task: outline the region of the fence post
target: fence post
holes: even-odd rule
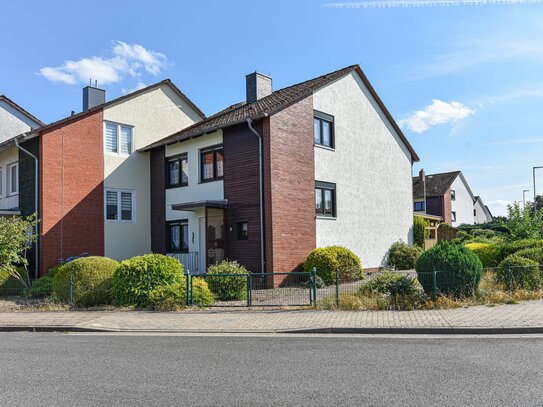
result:
[[[316,269],[317,268],[313,267],[312,272],[312,282],[313,300],[313,306],[317,307],[316,306],[317,304],[317,299],[316,295],[317,291],[316,292],[317,287],[316,278]]]
[[[72,305],[73,303],[73,280],[72,271],[70,268],[69,281],[69,305]]]
[[[437,301],[437,272],[434,266],[433,273],[433,302],[436,303]]]
[[[247,305],[249,308],[252,304],[252,277],[250,272],[248,275],[247,273],[247,294],[246,292],[247,300]]]
[[[338,307],[340,302],[339,293],[339,269],[336,269],[336,288],[335,286],[336,292],[336,305],[338,305]]]
[[[191,299],[192,293],[192,277],[190,273],[190,270],[187,270],[186,279],[186,305],[188,306],[192,304],[192,297]]]
[[[511,276],[511,268],[510,264],[507,264],[506,273],[506,286],[508,291],[512,291]]]

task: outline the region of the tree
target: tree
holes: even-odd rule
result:
[[[7,272],[12,276],[21,282],[22,285],[28,289],[30,288],[29,274],[27,269],[28,263],[26,256],[28,250],[36,240],[36,232],[38,220],[33,215],[26,218],[14,216],[12,217],[0,217],[0,270]],[[18,267],[22,267],[27,271],[24,277],[19,271]]]
[[[523,209],[518,202],[507,206],[508,214],[507,219],[503,225],[511,232],[511,238],[515,240],[519,239],[534,238],[543,238],[543,207],[538,206],[536,210],[531,206],[527,205]]]

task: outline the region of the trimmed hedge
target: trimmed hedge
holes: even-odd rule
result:
[[[211,305],[213,302],[213,295],[210,289],[208,284],[204,278],[198,278],[192,278],[192,300],[193,304],[200,305]]]
[[[245,275],[250,274],[246,268],[235,261],[224,260],[223,262],[217,265],[211,266],[207,269],[207,274],[205,279],[211,292],[221,301],[234,300],[245,300],[247,297],[247,277],[243,276],[211,276],[214,274],[241,274]]]
[[[438,271],[436,284],[438,291],[445,294],[449,294],[455,297],[460,297],[473,294],[475,290],[478,286],[483,274],[483,266],[478,256],[465,247],[461,245],[446,242],[442,242],[422,254],[418,259],[416,263],[416,270],[419,281],[427,293],[432,292],[433,288],[432,279],[432,273],[434,270]]]
[[[508,256],[517,252],[524,249],[538,247],[543,247],[543,240],[537,239],[521,239],[507,243],[500,246],[500,262]]]
[[[147,254],[122,261],[113,274],[113,288],[116,305],[127,305],[159,307],[162,302],[170,302],[173,307],[186,305],[186,279],[183,273],[183,265],[174,258],[159,254]]]
[[[500,249],[497,245],[489,243],[468,243],[464,246],[473,252],[478,256],[482,263],[483,267],[487,268],[496,267],[500,261],[500,257],[501,253]]]
[[[397,270],[410,270],[415,268],[415,264],[418,257],[422,252],[422,248],[416,245],[409,245],[403,241],[399,241],[392,244],[389,250],[389,256],[388,261],[390,266],[392,266]]]
[[[111,303],[113,298],[112,287],[112,276],[119,264],[117,261],[106,257],[93,256],[79,258],[60,266],[54,275],[52,285],[52,293],[55,298],[63,302],[69,302],[69,290],[70,272],[72,275],[72,292],[73,304],[83,306],[91,306]]]
[[[36,280],[33,281],[30,291],[28,293],[29,298],[46,298],[52,296],[53,284],[53,279],[56,274],[62,265],[61,263],[53,268],[45,275]]]
[[[536,261],[520,256],[516,254],[512,254],[504,259],[500,264],[497,270],[496,277],[498,282],[506,285],[511,289],[516,290],[514,289],[536,290],[542,287],[543,283],[541,272]],[[508,265],[509,267],[509,277],[508,274]]]
[[[523,249],[515,253],[513,253],[517,256],[523,257],[534,261],[541,267],[543,268],[543,247],[533,247],[531,248]]]
[[[418,285],[416,279],[410,277],[404,274],[394,272],[386,271],[377,275],[366,284],[359,286],[359,295],[378,294],[384,295],[388,301],[392,309],[414,309],[419,308],[427,301],[427,297]]]
[[[315,268],[318,277],[322,279],[326,285],[335,284],[336,276],[336,270],[339,270],[340,276],[342,282],[356,281],[364,279],[363,269],[359,257],[350,250],[344,247],[338,246],[328,246],[330,247],[317,248],[312,251],[307,258],[303,266],[305,272],[310,272]]]

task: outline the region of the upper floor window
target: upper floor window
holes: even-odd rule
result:
[[[321,182],[317,181],[315,189],[315,203],[316,215],[319,216],[336,217],[336,203],[335,184],[331,183]]]
[[[167,174],[167,183],[168,187],[173,187],[188,186],[188,156],[185,154],[180,156],[168,159]]]
[[[105,122],[105,150],[108,152],[130,155],[133,151],[133,127],[109,122]]]
[[[189,248],[189,234],[188,221],[186,220],[177,221],[169,222],[168,227],[168,251],[173,252],[188,252]]]
[[[455,190],[451,190],[451,201],[455,201]]]
[[[19,191],[18,192],[19,182],[18,163],[16,162],[11,164],[7,166],[7,188],[8,186],[7,193],[9,195],[17,195]]]
[[[451,213],[452,222],[456,222],[456,213],[457,212],[453,211]]]
[[[425,209],[425,202],[423,201],[419,201],[421,202],[415,202],[414,205],[414,210],[418,212],[419,211],[424,211]]]
[[[204,182],[218,180],[223,178],[224,172],[224,163],[223,148],[222,146],[223,145],[207,149],[201,151],[201,181]]]
[[[334,148],[334,120],[333,116],[320,112],[314,111],[314,141],[315,145],[319,145],[331,148]]]
[[[106,190],[105,196],[106,204],[106,220],[110,221],[129,222],[134,221],[134,191],[118,190]]]
[[[477,216],[477,212],[475,208],[473,211],[474,218],[475,217]]]

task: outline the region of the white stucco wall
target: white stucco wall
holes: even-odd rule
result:
[[[461,176],[459,175],[452,184],[450,189],[455,191],[455,200],[451,202],[451,211],[456,212],[456,222],[452,222],[452,226],[458,226],[462,224],[474,224],[473,207],[473,195],[469,191]]]
[[[474,223],[476,224],[480,224],[484,223],[489,222],[492,220],[488,218],[487,217],[487,213],[484,207],[484,205],[480,199],[478,199],[474,204],[474,209],[476,212],[474,219]]]
[[[18,194],[10,195],[8,188],[8,176],[7,169],[8,165],[18,162],[18,150],[14,145],[6,150],[0,151],[0,163],[1,177],[2,191],[0,195],[0,210],[14,209],[18,209],[19,205],[19,198]]]
[[[33,128],[39,127],[38,123],[36,123],[4,101],[0,101],[0,143],[16,136],[22,133],[29,131]]]
[[[315,180],[336,183],[337,219],[317,219],[316,226],[317,246],[342,245],[354,251],[361,258],[363,267],[370,268],[382,266],[391,243],[401,240],[412,243],[413,212],[411,155],[385,117],[355,72],[314,93],[314,109],[334,116],[335,130],[335,152],[315,146]]]
[[[129,156],[104,152],[104,187],[135,191],[135,221],[131,223],[105,221],[105,255],[115,259],[122,260],[137,255],[151,252],[150,215],[150,179],[149,152],[143,153],[134,152]],[[163,85],[115,105],[109,106],[104,109],[104,121],[108,121],[133,126],[133,151],[137,150],[176,132],[188,126],[201,119],[193,109],[167,85]]]
[[[166,158],[186,153],[188,157],[189,172],[188,177],[188,186],[166,189],[166,221],[187,219],[189,227],[189,251],[193,251],[201,252],[199,245],[199,237],[198,218],[205,216],[205,212],[203,208],[192,211],[179,211],[173,210],[171,205],[175,204],[208,200],[220,200],[224,199],[224,188],[222,180],[210,182],[200,183],[200,150],[223,143],[223,134],[221,130],[199,137],[182,142],[166,146]]]

